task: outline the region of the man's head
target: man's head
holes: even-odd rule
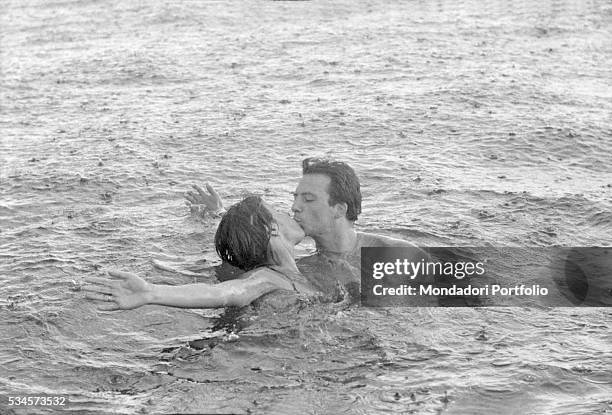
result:
[[[268,205],[258,196],[249,196],[230,207],[223,217],[217,229],[215,236],[215,247],[218,254],[222,259],[230,264],[246,271],[272,263],[271,253],[269,247],[270,237],[274,235],[283,239],[287,245],[295,245],[303,239],[304,233],[297,223],[286,214],[279,213],[275,209]]]
[[[359,181],[353,169],[345,163],[336,161],[312,158],[308,158],[303,161],[303,176],[299,183],[294,195],[294,202],[292,208],[296,220],[309,236],[316,236],[333,229],[335,224],[339,221],[346,221],[352,224],[361,212],[361,195]]]

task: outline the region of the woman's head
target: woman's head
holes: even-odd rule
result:
[[[215,237],[215,248],[221,258],[232,265],[247,271],[260,266],[270,264],[269,241],[273,234],[283,238],[286,242],[292,246],[299,242],[304,236],[303,231],[296,222],[287,215],[283,215],[277,212],[263,201],[259,196],[250,196],[230,207],[223,217],[217,229]]]

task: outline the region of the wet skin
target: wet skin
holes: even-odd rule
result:
[[[272,207],[268,203],[264,202],[264,206],[269,212],[278,226],[279,232],[286,242],[291,244],[292,247],[302,241],[305,237],[305,233],[301,226],[292,218],[288,214],[279,212]]]
[[[302,228],[307,236],[315,237],[327,233],[331,228],[337,211],[334,207],[329,205],[329,195],[328,190],[331,179],[325,175],[319,174],[306,174],[300,181],[294,193],[294,201],[292,207],[294,218]]]

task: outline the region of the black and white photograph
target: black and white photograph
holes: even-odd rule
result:
[[[57,414],[248,414],[587,415],[612,413],[612,2],[608,0],[0,0],[0,415]]]

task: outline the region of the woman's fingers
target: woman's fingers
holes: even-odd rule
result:
[[[114,301],[112,295],[105,294],[101,294],[97,292],[87,292],[85,296],[85,298],[92,300],[100,301],[105,302],[110,302]]]
[[[201,199],[202,196],[196,192],[188,191],[187,193],[193,202],[194,203],[201,203],[200,199]]]
[[[196,202],[196,200],[194,196],[189,192],[188,191],[185,195],[185,197],[190,203],[195,204]]]
[[[97,285],[85,285],[80,288],[84,291],[88,291],[88,292],[104,294],[111,295],[113,294],[113,290],[110,287]]]
[[[215,199],[220,200],[220,198],[218,194],[215,190],[210,184],[206,183],[206,188],[208,191]]]
[[[106,278],[94,277],[86,277],[85,276],[84,281],[94,284],[106,286],[110,286],[113,282]]]
[[[199,193],[200,197],[204,198],[204,200],[205,200],[210,197],[201,187],[197,185],[193,185],[193,186],[197,191]]]
[[[113,277],[118,278],[125,280],[126,280],[135,276],[135,274],[127,272],[112,270],[107,272],[109,273],[108,274]]]

